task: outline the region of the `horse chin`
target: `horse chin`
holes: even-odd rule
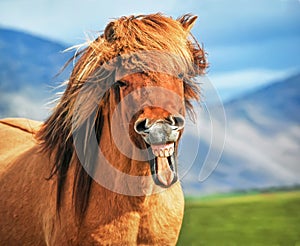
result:
[[[154,183],[159,186],[163,188],[168,188],[174,184],[178,180],[177,167],[177,157],[176,152],[175,143],[168,143],[170,144],[154,145],[148,145],[149,156],[151,157],[149,162],[152,176]]]

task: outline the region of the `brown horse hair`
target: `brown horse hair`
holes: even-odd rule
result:
[[[66,178],[70,165],[74,159],[75,165],[75,178],[73,190],[73,200],[75,208],[75,212],[79,219],[83,217],[88,206],[90,192],[92,183],[92,179],[87,173],[84,168],[80,163],[74,149],[74,139],[72,133],[77,130],[84,129],[86,136],[95,131],[98,142],[100,141],[104,115],[103,106],[107,103],[110,96],[109,89],[105,94],[103,98],[98,104],[94,117],[91,121],[89,115],[82,114],[76,119],[75,126],[71,124],[74,113],[74,105],[81,89],[89,80],[101,66],[112,59],[124,54],[128,54],[140,51],[157,51],[168,52],[179,55],[182,58],[177,67],[186,67],[185,71],[180,76],[184,83],[184,94],[185,104],[188,112],[193,112],[191,100],[199,100],[200,92],[198,85],[194,80],[196,76],[204,74],[205,68],[207,67],[206,54],[195,38],[191,35],[189,26],[195,21],[196,17],[189,14],[175,20],[162,14],[158,13],[156,14],[122,17],[111,22],[107,26],[103,34],[93,41],[89,43],[88,47],[75,54],[73,58],[77,60],[68,82],[66,89],[60,100],[50,116],[44,123],[42,127],[36,135],[37,140],[40,142],[42,151],[48,152],[54,159],[54,164],[50,173],[49,180],[56,176],[57,184],[56,204],[58,215],[60,210],[63,198],[63,194]],[[113,79],[115,71],[108,66],[102,71],[104,79],[95,83],[94,90],[99,90],[99,86],[105,86],[107,79]],[[93,106],[88,99],[90,91],[86,91],[86,101],[82,101],[87,113]],[[91,165],[94,160],[91,154],[86,157],[86,161]],[[82,143],[83,149],[78,151],[85,151],[85,146],[89,143]],[[87,141],[89,141],[88,137],[82,137]],[[119,93],[114,88],[115,95]]]

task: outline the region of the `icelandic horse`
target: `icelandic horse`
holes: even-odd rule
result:
[[[195,80],[197,76],[203,74],[207,65],[204,51],[190,31],[197,17],[190,15],[184,15],[176,20],[159,13],[155,14],[123,17],[109,22],[102,34],[79,50],[73,57],[74,67],[66,84],[65,90],[48,119],[44,123],[26,119],[9,118],[0,120],[0,245],[56,245],[175,245],[178,239],[184,212],[184,198],[177,171],[178,144],[183,131],[186,114],[193,115],[192,100],[199,100],[200,94],[199,87]]]

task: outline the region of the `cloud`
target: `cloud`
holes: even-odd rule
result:
[[[222,89],[231,89],[235,87],[250,87],[261,86],[267,84],[276,80],[280,80],[285,78],[291,74],[293,70],[278,70],[258,69],[251,69],[247,70],[243,70],[227,72],[213,75],[210,78],[212,82],[217,88]]]
[[[277,0],[255,1],[235,1],[205,0],[201,1],[187,0],[183,1],[179,0],[174,0],[154,1],[150,0],[125,2],[121,0],[112,1],[80,0],[46,0],[42,1],[38,0],[30,0],[26,1],[18,0],[2,0],[0,3],[0,25],[8,26],[26,30],[38,34],[67,42],[71,44],[78,43],[78,38],[83,38],[83,32],[91,30],[95,31],[102,30],[107,22],[112,18],[124,15],[144,13],[162,12],[176,17],[185,13],[193,13],[199,16],[199,21],[196,25],[194,31],[198,35],[204,36],[205,41],[219,43],[229,38],[239,42],[242,35],[244,40],[249,40],[249,33],[260,31],[261,35],[269,36],[265,29],[272,27],[276,35],[280,35],[281,31],[288,30],[296,26],[300,19],[300,6],[299,2],[295,1],[282,2]]]
[[[1,112],[0,108],[0,118],[13,117],[22,117],[37,120],[44,120],[48,117],[50,112],[50,108],[46,104],[50,99],[50,95],[45,93],[41,92],[42,90],[38,88],[28,87],[23,87],[20,91],[0,93],[0,104],[5,106]]]
[[[25,2],[18,0],[0,1],[0,24],[6,26],[14,27],[18,29],[23,29],[36,34],[67,42],[73,44],[84,38],[84,33],[90,31],[96,31],[103,30],[106,24],[113,18],[124,15],[157,12],[171,12],[175,6],[177,1],[168,0],[164,1],[134,1],[126,2],[119,0],[111,2],[107,1],[103,2],[92,0],[83,1],[79,0],[70,1],[68,0],[56,0],[48,1],[30,0]]]
[[[21,29],[54,39],[63,41],[71,45],[85,42],[85,33],[102,31],[112,18],[130,14],[162,12],[175,17],[190,12],[200,16],[193,29],[193,32],[199,41],[204,44],[209,56],[210,68],[209,76],[224,100],[249,88],[261,85],[281,77],[281,72],[291,68],[300,67],[300,62],[297,55],[300,51],[300,30],[299,26],[300,18],[300,3],[295,0],[284,1],[276,0],[233,1],[209,0],[198,1],[190,0],[176,0],[154,1],[150,0],[140,1],[130,1],[125,3],[121,0],[100,2],[95,0],[46,0],[42,1],[38,0],[1,0],[0,5],[0,25]]]
[[[234,96],[235,97],[247,91],[255,89],[273,82],[280,81],[294,74],[298,70],[291,69],[281,70],[259,69],[246,69],[244,70],[240,70],[221,73],[217,73],[209,77],[209,82],[213,85],[220,95],[223,100],[226,101],[230,99]],[[210,91],[206,91],[207,97],[209,98]]]

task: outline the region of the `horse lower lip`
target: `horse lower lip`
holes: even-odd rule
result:
[[[175,157],[174,153],[173,155],[165,158],[156,157],[151,161],[153,161],[151,169],[152,171],[152,175],[154,179],[155,184],[156,184],[164,188],[168,188],[169,187],[176,182],[177,178],[177,174],[175,165],[176,165]],[[168,162],[169,167],[166,167],[166,161]],[[160,163],[158,162],[158,158],[160,158]],[[165,163],[164,166],[162,162],[162,161]],[[163,166],[158,167],[160,166],[157,165],[163,165]]]
[[[156,176],[160,183],[164,185],[165,186],[169,186],[171,185],[175,175],[172,169],[171,170],[171,165],[168,158],[162,157],[157,157],[156,160]]]

